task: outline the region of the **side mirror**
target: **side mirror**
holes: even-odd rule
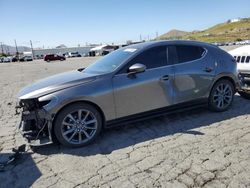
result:
[[[134,74],[144,72],[146,70],[146,66],[142,64],[136,63],[137,64],[133,64],[133,65],[129,67],[128,72],[130,74]]]

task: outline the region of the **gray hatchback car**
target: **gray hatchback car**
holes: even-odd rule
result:
[[[100,59],[86,68],[64,73],[47,78],[22,89],[18,94],[19,106],[22,114],[19,128],[24,137],[29,141],[31,145],[41,145],[51,143],[56,140],[65,146],[76,147],[83,146],[94,141],[102,129],[126,123],[160,115],[207,105],[211,110],[219,112],[227,110],[231,106],[236,89],[237,91],[238,83],[235,59],[229,54],[215,46],[205,43],[190,41],[156,41],[132,45],[119,49]]]

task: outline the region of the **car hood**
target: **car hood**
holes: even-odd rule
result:
[[[76,70],[77,71],[72,71],[59,74],[45,78],[36,82],[35,83],[25,87],[21,90],[19,92],[17,96],[20,99],[28,99],[37,98],[57,91],[68,88],[73,86],[82,84],[93,81],[96,79],[97,75],[95,74],[90,74],[81,72]]]

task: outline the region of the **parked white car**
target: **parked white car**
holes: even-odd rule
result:
[[[12,57],[1,57],[0,60],[0,62],[4,62],[3,63],[7,62],[11,62],[12,61]]]
[[[233,50],[229,51],[229,55],[230,53],[236,60],[237,64],[237,68],[238,72],[245,73],[249,73],[250,75],[250,45],[247,45],[240,47]]]
[[[77,52],[68,52],[63,55],[67,58],[77,57],[81,57],[81,55]]]
[[[24,56],[20,58],[20,61],[33,61],[33,60],[32,56]]]
[[[235,49],[231,51],[228,52],[236,59],[237,65],[238,76],[240,80],[241,90],[237,92],[241,95],[241,96],[247,99],[250,99],[250,45],[246,45]]]

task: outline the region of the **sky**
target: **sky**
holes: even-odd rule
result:
[[[144,39],[153,38],[157,35],[163,34],[172,29],[177,29],[187,31],[200,30],[208,28],[216,24],[227,21],[229,19],[242,17],[250,17],[250,0],[0,0],[0,41],[5,44],[14,46],[14,38],[19,46],[28,46],[31,39],[35,48],[40,47],[50,48],[63,44],[67,46],[82,46],[87,43],[118,44],[124,43],[128,40],[138,41],[140,38]]]

